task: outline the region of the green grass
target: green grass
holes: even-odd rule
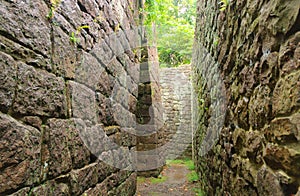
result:
[[[195,171],[192,171],[188,174],[187,175],[188,181],[191,182],[195,182],[199,180],[199,176],[198,175]]]
[[[185,159],[183,160],[177,159],[173,160],[167,160],[166,163],[167,165],[174,164],[182,164],[186,165],[189,170],[194,170],[195,168],[195,166],[192,160],[190,159]]]
[[[166,176],[161,176],[163,177],[157,178],[151,177],[150,180],[151,183],[154,184],[165,182],[167,178]]]
[[[193,192],[195,192],[197,196],[205,196],[205,193],[202,189],[198,188],[193,188],[193,190],[192,188]]]
[[[147,178],[138,176],[137,178],[137,182],[140,183],[144,183],[146,179]]]

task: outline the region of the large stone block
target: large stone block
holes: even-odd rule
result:
[[[278,145],[279,144],[268,143],[265,148],[264,153],[264,159],[265,161],[271,168],[276,170],[281,169],[291,176],[299,176],[300,174],[300,169],[299,171],[300,165],[300,158],[299,143],[293,143],[286,146]]]
[[[64,119],[49,119],[43,129],[43,137],[42,154],[41,158],[43,163],[42,176],[44,180],[49,177],[54,177],[58,176],[69,171],[73,168],[79,168],[89,163],[90,159],[90,152],[85,145],[81,136],[81,132],[83,128],[80,122],[76,119],[62,120]]]
[[[254,129],[261,128],[262,128],[267,121],[270,116],[269,117],[271,101],[270,95],[271,91],[269,87],[267,86],[259,86],[255,88],[255,89],[249,103],[249,123]]]
[[[68,84],[68,91],[69,95],[68,95],[71,102],[71,116],[85,120],[87,120],[93,123],[97,123],[96,112],[96,101],[95,92],[86,86],[73,81],[69,81]]]
[[[17,70],[16,63],[12,57],[4,53],[0,52],[0,87],[0,110],[3,112],[8,112],[8,111],[12,105],[14,97],[15,97],[15,93],[17,82]]]
[[[85,85],[94,90],[99,90],[102,94],[106,95],[110,95],[112,91],[113,85],[114,87],[114,82],[113,78],[109,75],[105,69],[97,59],[92,55],[88,53],[84,52],[83,53],[80,65],[76,67],[75,78],[76,81]]]
[[[15,40],[30,49],[35,51],[35,52],[47,57],[50,58],[51,46],[50,30],[50,26],[47,20],[46,16],[49,10],[48,7],[44,1],[32,1],[28,2],[18,1],[13,1],[11,2],[2,2],[0,10],[0,19],[1,23],[0,30],[5,34],[11,39]]]
[[[283,78],[278,81],[273,92],[272,105],[272,107],[274,115],[281,115],[290,113],[294,108],[298,108],[300,105],[300,71],[297,71]]]
[[[48,181],[41,185],[32,189],[30,193],[30,195],[36,196],[45,195],[53,195],[66,196],[70,196],[70,189],[67,183],[65,182],[63,182],[63,177],[61,178],[56,179],[49,181]]]
[[[281,189],[280,184],[275,174],[268,168],[265,165],[261,167],[262,168],[258,171],[257,178],[258,195],[270,195],[282,196],[283,194],[282,190]]]
[[[1,134],[0,145],[0,168],[1,172],[0,177],[0,194],[9,191],[15,190],[22,186],[31,186],[31,185],[39,182],[40,178],[40,169],[41,165],[40,158],[40,151],[41,133],[36,129],[29,126],[24,125],[20,123],[11,117],[7,115],[0,113]]]
[[[136,173],[132,173],[122,184],[117,187],[112,191],[107,194],[112,196],[116,195],[126,195],[130,196],[134,195],[136,191],[137,175]]]
[[[37,115],[42,116],[63,117],[67,116],[66,111],[65,84],[63,79],[58,77],[43,70],[39,70],[25,64],[19,62],[18,67],[18,73],[16,95],[15,101],[13,105],[13,113],[18,113],[24,115]]]
[[[97,163],[94,163],[77,170],[72,170],[70,173],[70,179],[71,195],[78,195],[82,194],[84,190],[97,184],[98,180],[98,175],[99,175],[97,171]]]
[[[81,52],[77,49],[75,44],[71,43],[69,35],[65,34],[65,32],[59,27],[54,25],[53,29],[53,33],[52,64],[53,72],[58,75],[67,78],[71,78],[72,80],[75,76],[75,68],[80,64],[80,60]]]
[[[21,45],[20,43],[15,42],[12,40],[3,36],[0,36],[1,44],[1,50],[5,53],[11,56],[16,60],[25,62],[27,64],[44,69],[51,71],[52,69],[50,61],[52,60],[43,55],[38,53],[38,52]]]
[[[266,138],[271,142],[281,143],[296,142],[298,139],[299,141],[299,133],[300,135],[297,125],[299,121],[294,121],[292,122],[290,118],[276,118],[270,122],[270,126],[268,127],[264,130]],[[299,116],[298,118],[296,117],[300,115],[294,115],[294,118],[292,119],[295,119],[299,120]]]

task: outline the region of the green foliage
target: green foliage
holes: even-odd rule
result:
[[[59,6],[61,2],[61,0],[50,0],[51,6],[49,11],[46,17],[49,19],[47,20],[51,20],[54,16],[55,12]]]
[[[90,26],[85,25],[77,27],[76,32],[77,33],[71,32],[70,39],[70,41],[75,44],[79,42],[80,40],[80,39],[76,37],[80,33],[82,29],[86,29],[90,28]]]
[[[187,176],[189,182],[195,182],[199,180],[199,177],[197,173],[195,172],[197,171],[191,171]]]
[[[206,195],[204,191],[200,188],[194,188],[192,189],[196,194],[198,196],[205,196]]]
[[[177,66],[181,64],[185,64],[189,63],[192,55],[192,47],[193,43],[194,29],[196,6],[196,0],[146,0],[144,9],[142,10],[145,16],[145,25],[151,26],[153,24],[157,25],[156,26],[157,46],[158,50],[159,60],[162,67],[172,67]]]
[[[153,184],[162,183],[166,181],[167,177],[166,176],[162,176],[157,178],[152,177],[150,178],[150,182]]]
[[[195,166],[193,160],[189,159],[183,159],[185,160],[178,159],[174,159],[176,160],[167,160],[166,163],[167,165],[174,164],[182,164],[186,166],[189,170],[194,170],[195,168]]]
[[[226,9],[230,2],[230,0],[220,0],[219,4],[221,5],[219,10],[222,11],[226,10]]]
[[[79,39],[76,37],[74,32],[71,32],[70,39],[71,42],[75,44],[79,42]]]

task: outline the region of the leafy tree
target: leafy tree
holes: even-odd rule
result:
[[[160,62],[161,67],[171,67],[189,63],[191,58],[194,31],[195,15],[196,6],[195,4],[195,0],[146,0],[144,8],[145,18],[145,25],[156,25],[157,45]]]

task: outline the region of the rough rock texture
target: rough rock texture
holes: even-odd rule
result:
[[[299,0],[284,1],[244,0],[230,1],[225,10],[220,12],[220,5],[217,0],[202,1],[198,0],[196,35],[193,64],[195,89],[195,98],[198,108],[195,119],[197,127],[194,139],[195,153],[195,158],[203,187],[209,195],[300,195],[300,182],[299,174],[300,168],[299,112],[300,104],[300,28]],[[215,118],[214,111],[218,110],[226,112],[225,121],[217,121],[222,123],[215,128],[210,126]],[[218,83],[214,81],[214,77],[222,82],[220,87],[216,88],[221,96],[215,101],[214,88]]]
[[[0,14],[0,195],[133,195],[135,191],[136,177],[134,165],[136,161],[130,152],[135,151],[137,141],[135,136],[136,120],[136,110],[140,70],[140,35],[137,27],[139,19],[138,12],[138,6],[134,1],[118,0],[109,1],[81,0],[47,1],[39,0],[31,1],[1,1]]]
[[[161,132],[159,137],[160,143],[166,143],[169,145],[166,153],[168,159],[181,158],[192,158],[192,151],[191,147],[192,137],[192,127],[191,120],[192,116],[191,109],[191,65],[184,65],[174,68],[160,68],[160,78],[162,98],[163,108],[164,132]]]

